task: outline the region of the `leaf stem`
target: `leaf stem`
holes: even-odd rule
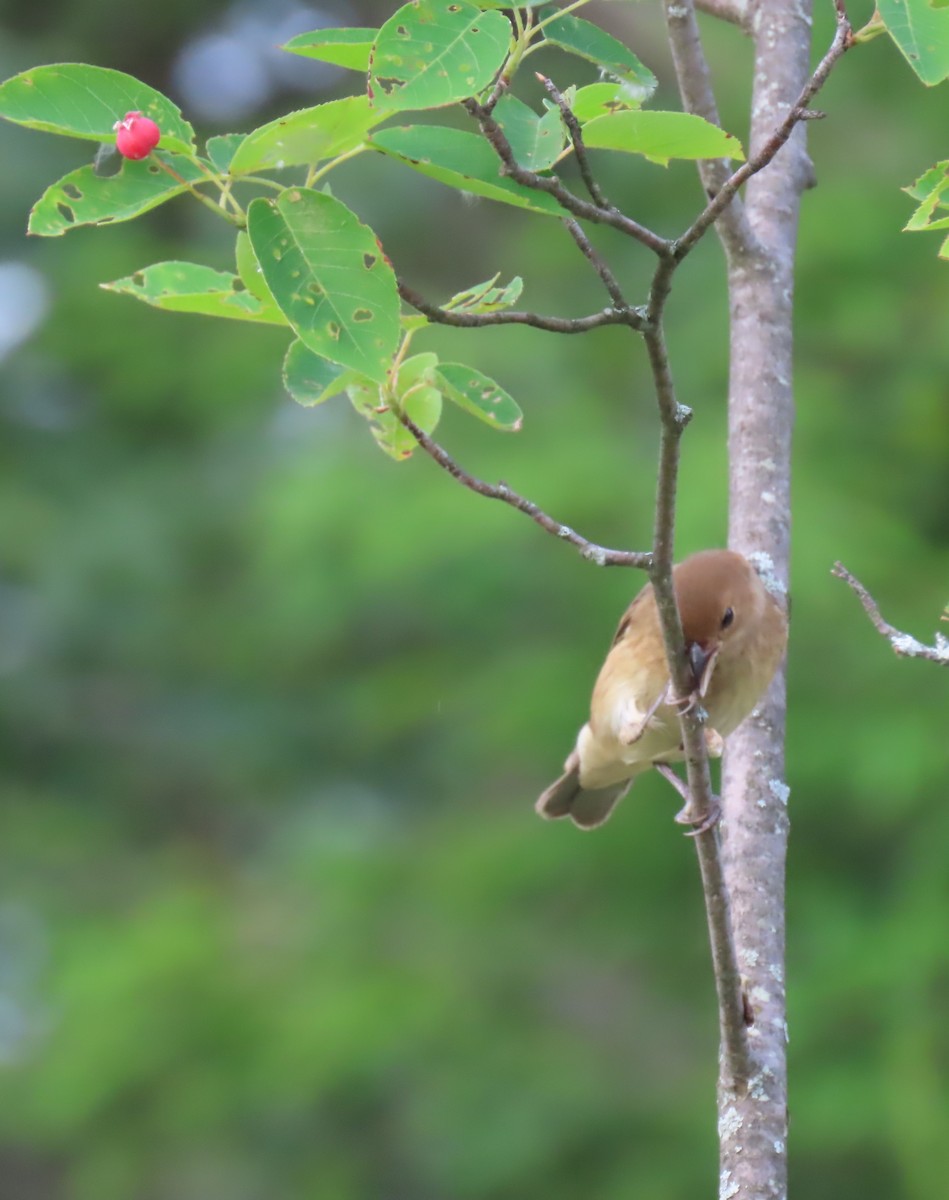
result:
[[[218,216],[241,228],[245,228],[246,222],[243,215],[238,216],[227,211],[205,194],[200,192],[195,185],[179,174],[168,162],[158,155],[154,154],[152,156],[155,163],[203,204]]]

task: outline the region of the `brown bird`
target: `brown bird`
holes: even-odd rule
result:
[[[655,765],[683,760],[678,713],[689,698],[677,699],[673,694],[652,584],[644,586],[625,613],[594,687],[589,721],[580,729],[575,748],[564,763],[564,774],[538,798],[535,811],[550,820],[569,816],[576,826],[588,830],[603,823],[638,775]],[[702,705],[708,714],[706,740],[711,754],[721,754],[723,740],[745,719],[769,684],[783,656],[787,639],[786,606],[773,596],[744,556],[729,550],[706,550],[687,558],[673,569],[673,581],[695,687],[691,700]]]

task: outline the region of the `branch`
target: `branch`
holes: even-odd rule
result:
[[[436,442],[402,411],[393,408],[396,417],[412,434],[421,448],[443,469],[464,486],[477,494],[500,501],[524,513],[549,533],[575,547],[584,558],[599,566],[619,566],[650,569],[653,557],[651,553],[609,549],[590,541],[567,526],[557,522],[534,503],[516,492],[504,483],[490,484],[476,478],[463,469],[440,444]]]
[[[695,7],[711,16],[736,25],[746,32],[750,31],[751,21],[751,12],[747,0],[695,0]]]
[[[668,256],[672,248],[669,241],[625,215],[614,207],[604,207],[584,200],[568,190],[556,175],[544,175],[528,170],[517,163],[510,145],[503,131],[490,113],[472,98],[463,102],[465,108],[477,120],[481,130],[502,163],[504,174],[524,186],[551,194],[565,210],[574,216],[599,224],[609,225],[640,242],[661,257]]]
[[[681,261],[706,231],[725,210],[745,182],[769,164],[789,138],[798,123],[824,115],[810,110],[806,106],[823,85],[836,63],[853,44],[852,28],[841,0],[835,0],[837,19],[835,35],[828,50],[784,118],[758,152],[751,157],[728,178],[706,208],[680,238],[675,241],[673,251],[676,261]]]
[[[582,253],[593,266],[611,299],[614,307],[612,311],[633,312],[625,299],[614,275],[606,263],[594,248],[577,222],[567,217],[563,223]],[[633,327],[641,331],[644,327],[641,319]]]
[[[664,5],[668,36],[680,94],[686,111],[699,116],[718,127],[721,123],[712,85],[710,68],[702,45],[693,0],[666,0]],[[755,237],[739,199],[729,208],[724,202],[715,215],[721,215],[720,236],[727,249],[735,251],[752,243]],[[715,198],[721,192],[731,172],[726,159],[699,160],[697,166],[701,182],[708,198]]]
[[[509,324],[520,324],[551,332],[568,334],[581,333],[604,326],[617,325],[626,325],[639,330],[642,324],[642,315],[638,309],[627,307],[606,309],[586,316],[575,318],[548,316],[531,312],[511,311],[478,314],[451,311],[441,308],[427,301],[409,285],[400,279],[397,281],[400,297],[434,323],[461,328],[480,328]]]
[[[589,164],[579,122],[553,81],[538,72],[535,76],[544,86],[560,109],[561,115],[570,137],[580,174],[593,202],[601,208],[611,207],[593,174]]]
[[[686,660],[685,643],[672,580],[675,510],[681,437],[692,411],[677,402],[661,320],[675,264],[660,263],[654,279],[649,309],[652,325],[644,334],[661,418],[660,454],[653,547],[653,564],[650,570],[675,695],[686,697],[695,686]],[[703,885],[718,1002],[723,1069],[736,1089],[745,1089],[751,1075],[752,1063],[748,1041],[745,1003],[734,940],[718,832],[714,825],[696,834],[695,841]],[[679,713],[686,765],[689,798],[687,809],[696,824],[713,811],[714,800],[712,796],[705,731],[705,713],[695,706]]]
[[[902,632],[884,620],[876,602],[870,593],[840,562],[836,562],[831,572],[832,575],[845,581],[856,594],[875,629],[888,640],[894,652],[899,656],[914,658],[921,658],[949,667],[949,639],[937,632],[934,647],[926,646],[907,633]]]

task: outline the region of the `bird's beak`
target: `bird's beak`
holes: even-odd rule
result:
[[[696,691],[700,697],[704,697],[710,684],[716,660],[720,647],[717,643],[708,648],[696,642],[690,645],[688,649],[688,655],[694,678]]]

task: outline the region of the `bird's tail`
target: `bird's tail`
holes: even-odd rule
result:
[[[620,799],[625,795],[632,783],[631,779],[597,789],[586,789],[580,786],[579,767],[572,757],[567,762],[565,772],[541,794],[535,805],[535,811],[545,819],[558,819],[569,817],[577,827],[586,830],[594,829],[605,822]]]

